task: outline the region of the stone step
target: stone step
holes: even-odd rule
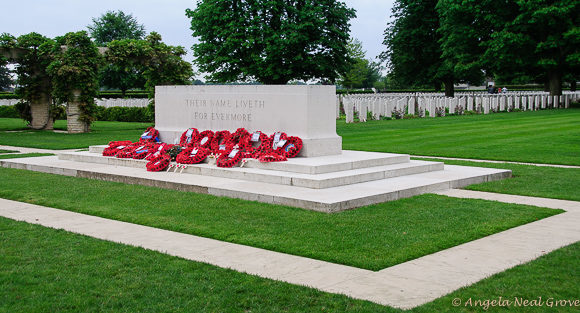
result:
[[[211,176],[259,182],[296,186],[317,189],[335,187],[388,178],[442,170],[444,166],[442,162],[411,161],[411,162],[352,169],[319,174],[307,174],[277,170],[247,167],[221,168],[206,163],[189,165],[183,171],[179,170],[179,173]],[[87,152],[68,152],[59,154],[59,159],[74,161],[140,168],[145,170],[146,160],[120,159],[112,157],[104,157],[98,154]],[[300,161],[308,161],[316,158],[300,159]],[[316,162],[309,166],[316,166]],[[302,164],[306,166],[307,162]]]
[[[444,170],[383,179],[343,186],[319,189],[218,177],[191,174],[187,175],[169,172],[149,173],[140,168],[63,160],[55,156],[0,160],[0,166],[72,176],[134,184],[201,193],[275,204],[279,204],[324,212],[336,212],[431,192],[463,187],[469,185],[511,177],[511,171],[498,169],[445,165]]]
[[[288,161],[282,162],[263,163],[253,159],[249,159],[245,166],[251,168],[308,174],[320,174],[357,169],[410,162],[410,155],[359,151],[343,150],[341,155],[301,158],[303,157],[288,159]],[[101,155],[106,145],[99,146],[90,146],[89,152]]]

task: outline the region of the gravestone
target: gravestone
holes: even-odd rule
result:
[[[299,136],[303,141],[303,147],[300,156],[308,157],[330,155],[338,155],[342,153],[342,138],[336,134],[335,107],[336,103],[335,86],[256,85],[216,85],[214,86],[157,86],[155,94],[155,122],[160,134],[160,140],[172,143],[188,128],[194,127],[200,130],[228,130],[232,132],[242,127],[251,132],[260,131],[269,134],[279,131],[284,132],[291,136]]]

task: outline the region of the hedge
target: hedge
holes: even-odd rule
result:
[[[97,107],[96,112],[96,119],[99,121],[109,121],[132,122],[154,122],[154,113],[147,107],[111,107],[107,108],[103,107]],[[18,118],[20,117],[15,106],[0,106],[0,118]],[[56,118],[59,119],[66,119],[66,115],[62,114]]]

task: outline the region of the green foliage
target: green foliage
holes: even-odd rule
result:
[[[485,58],[500,60],[500,62],[493,63],[495,70],[503,73],[511,71],[522,72],[532,76],[538,76],[540,72],[542,77],[549,85],[549,89],[552,95],[560,95],[562,90],[562,81],[565,76],[569,75],[577,78],[580,72],[580,2],[573,0],[547,0],[525,1],[514,1],[517,6],[517,11],[500,27],[496,30],[488,41],[484,42],[485,50]]]
[[[50,94],[51,85],[49,75],[46,69],[51,60],[51,56],[47,51],[54,43],[54,41],[39,34],[34,32],[17,38],[5,33],[0,36],[0,51],[5,51],[9,55],[3,60],[16,64],[17,86],[15,92],[18,98],[22,100],[16,107],[19,111],[22,118],[29,122],[31,121],[32,117],[30,113],[30,103],[37,103],[42,101],[43,96]]]
[[[51,51],[53,59],[46,71],[52,76],[53,88],[52,95],[57,103],[68,103],[78,101],[81,111],[80,120],[90,125],[95,119],[95,111],[96,107],[94,99],[97,95],[98,87],[98,69],[102,62],[102,58],[96,46],[90,39],[85,31],[69,33],[61,37],[57,37],[57,44],[53,45]]]
[[[132,40],[128,39],[112,41],[108,46],[109,49],[105,55],[107,61],[115,66],[125,70],[141,72],[145,80],[145,86],[150,98],[154,98],[154,86],[162,85],[188,84],[193,74],[192,65],[181,58],[186,54],[185,48],[178,46],[169,46],[162,42],[162,38],[158,33],[152,32],[147,36],[146,40]]]
[[[0,91],[4,90],[8,90],[14,83],[13,78],[12,80],[11,72],[6,65],[7,65],[7,61],[0,56]]]
[[[230,82],[255,80],[268,84],[285,84],[289,81],[317,79],[324,82],[334,82],[339,74],[347,71],[350,60],[346,59],[350,25],[349,20],[355,16],[355,11],[346,7],[345,3],[334,0],[291,1],[275,0],[239,1],[230,0],[200,0],[194,10],[186,9],[186,15],[190,18],[193,36],[199,38],[199,43],[193,45],[193,52],[200,70],[209,74],[208,78],[215,82]]]
[[[145,27],[141,24],[130,14],[126,14],[120,10],[118,11],[108,11],[97,18],[92,18],[93,24],[88,26],[91,37],[95,40],[96,45],[105,45],[114,40],[131,39],[143,39],[145,32]]]
[[[17,106],[0,106],[0,118],[20,118],[20,116],[19,112],[16,107]]]
[[[88,27],[91,32],[91,37],[93,37],[98,45],[105,45],[113,41],[118,40],[132,39],[143,40],[145,33],[143,25],[138,24],[137,20],[130,14],[128,15],[121,11],[114,12],[109,11],[97,19],[93,19],[93,25]],[[143,69],[133,66],[129,66],[124,62],[107,64],[102,67],[99,74],[99,80],[101,87],[120,89],[124,94],[126,90],[134,88],[143,88],[145,83],[142,73]]]
[[[97,120],[102,121],[134,122],[154,122],[154,113],[147,107],[142,108],[138,107],[113,107],[107,108],[101,107],[97,107],[96,114]]]
[[[397,0],[394,5],[392,11],[393,22],[391,22],[385,32],[385,39],[383,43],[388,48],[380,57],[387,62],[387,66],[390,71],[388,87],[401,88],[433,86],[438,89],[442,83],[453,86],[455,78],[452,71],[442,57],[442,52],[439,42],[441,35],[436,31],[439,27],[439,17],[436,10],[437,0]]]
[[[375,83],[381,79],[381,69],[380,64],[371,61],[365,58],[366,52],[362,49],[362,44],[358,39],[352,38],[347,45],[348,57],[352,62],[345,73],[339,76],[338,84],[345,87],[351,88],[371,88],[375,87]]]

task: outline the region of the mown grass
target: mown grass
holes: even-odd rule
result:
[[[417,158],[413,158],[428,161],[438,161],[453,165],[495,168],[506,169],[512,170],[512,178],[472,185],[465,187],[465,189],[498,193],[519,195],[567,200],[580,201],[580,194],[579,190],[580,182],[580,169],[576,168],[561,168],[503,163],[473,162],[452,160]]]
[[[145,123],[102,122],[98,121],[93,123],[91,132],[83,134],[69,134],[61,132],[43,131],[29,130],[21,119],[0,118],[0,145],[49,149],[66,149],[85,148],[94,145],[99,145],[106,144],[112,140],[132,140],[136,141],[146,128],[152,125]],[[55,129],[60,130],[66,129],[66,121],[57,120],[55,124]]]
[[[503,230],[550,216],[562,211],[481,200],[460,199],[434,195],[425,195],[374,205],[334,214],[321,213],[290,207],[142,186],[70,177],[20,170],[0,168],[0,197],[165,229],[191,234],[363,268],[377,270],[496,233]]]
[[[365,123],[357,123],[347,124],[343,121],[337,121],[337,132],[343,139],[343,149],[412,154],[417,155],[439,156],[541,163],[580,165],[580,109],[568,109],[564,110],[550,110],[463,116],[451,116],[443,118],[426,118],[422,119],[369,121]]]
[[[139,248],[127,246],[30,224],[0,218],[0,308],[1,312],[364,312],[402,312],[400,310],[313,289],[257,277],[201,263],[186,260]],[[513,299],[517,297],[525,299],[577,299],[580,290],[577,283],[580,279],[580,243],[558,250],[529,263],[513,268],[414,309],[413,312],[483,312],[483,307],[453,306],[452,302],[456,297],[464,303],[470,299],[475,300]],[[543,307],[509,307],[510,312],[576,312],[577,308],[548,307],[545,303]],[[490,307],[487,312],[498,312],[498,307]]]
[[[47,153],[25,153],[23,154],[12,154],[0,155],[0,159],[9,159],[22,158],[35,157],[50,156],[55,154]]]
[[[0,149],[0,154],[11,153],[18,153],[18,151],[14,150]]]

